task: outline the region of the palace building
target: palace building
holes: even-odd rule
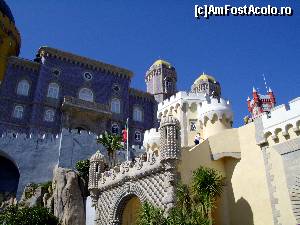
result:
[[[77,161],[90,158],[89,184],[90,198],[93,204],[86,207],[94,212],[93,219],[95,225],[119,225],[134,224],[139,209],[142,203],[149,202],[167,212],[176,204],[176,188],[179,181],[190,185],[193,171],[201,166],[217,169],[225,178],[224,190],[217,203],[217,207],[211,214],[215,225],[292,225],[300,224],[300,212],[299,208],[300,196],[300,98],[293,99],[289,103],[276,106],[275,95],[270,88],[265,96],[253,88],[252,99],[248,98],[245,110],[249,110],[250,115],[245,125],[233,129],[234,114],[230,101],[222,96],[221,85],[216,78],[208,74],[202,74],[192,83],[189,91],[177,91],[177,79],[179,75],[173,65],[165,60],[159,59],[153,63],[145,73],[146,92],[130,87],[133,74],[130,70],[50,47],[40,47],[34,59],[25,59],[18,57],[21,41],[11,11],[4,1],[0,0],[1,21],[0,36],[0,193],[13,193],[19,199],[27,183],[42,183],[53,179],[53,169],[57,167],[74,168]],[[128,162],[123,151],[117,151],[117,165],[109,169],[105,166],[107,155],[104,147],[96,142],[96,138],[105,131],[120,135],[126,122],[129,117],[129,135],[130,151],[134,157]],[[195,135],[200,135],[200,144],[194,145]]]

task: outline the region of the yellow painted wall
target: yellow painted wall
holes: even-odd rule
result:
[[[219,201],[218,210],[214,213],[215,224],[229,225],[246,225],[251,224],[260,225],[273,224],[273,220],[271,206],[265,172],[265,167],[262,153],[260,147],[256,145],[255,136],[255,131],[254,122],[245,126],[235,129],[226,130],[214,136],[210,137],[205,141],[199,145],[189,150],[185,149],[182,150],[182,160],[179,166],[179,171],[184,183],[190,183],[192,175],[192,171],[200,166],[204,166],[216,169],[221,172],[222,175],[226,177],[226,185],[222,197]],[[241,160],[230,157],[226,157],[216,161],[212,160],[212,154],[219,154],[222,153],[241,153]]]
[[[20,35],[14,23],[9,20],[8,17],[4,16],[0,11],[0,21],[3,22],[4,26],[2,27],[1,25],[0,30],[0,36],[2,40],[0,44],[0,83],[3,79],[6,68],[7,62],[7,58],[10,56],[17,56],[19,53],[21,40],[20,39]],[[8,32],[9,33],[8,31],[12,32],[9,36]]]
[[[127,203],[123,211],[122,218],[122,225],[134,225],[136,222],[138,216],[138,212],[141,206],[141,203],[138,197],[132,197]]]

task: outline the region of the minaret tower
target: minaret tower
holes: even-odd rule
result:
[[[90,191],[98,188],[98,183],[100,178],[100,174],[104,171],[104,166],[105,160],[104,155],[101,154],[99,150],[90,158],[89,178],[89,182],[88,187]]]
[[[168,190],[161,202],[166,205],[165,209],[168,213],[172,207],[173,208],[176,202],[176,188],[178,181],[179,174],[177,168],[181,153],[180,150],[181,143],[180,145],[180,126],[179,122],[176,118],[171,115],[162,118],[160,128],[160,149],[161,161],[164,167],[166,177],[165,177],[164,181],[168,187]]]
[[[179,122],[176,118],[171,115],[165,117],[163,117],[161,121],[160,130],[160,150],[162,159],[166,160],[171,159],[179,159],[180,155],[180,124]]]
[[[145,80],[147,87],[147,92],[153,94],[155,98],[155,100],[159,103],[175,94],[176,93],[176,89],[177,75],[174,67],[168,62],[160,59],[160,60],[155,61],[151,66],[146,73]]]

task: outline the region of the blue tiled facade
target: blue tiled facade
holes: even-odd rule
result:
[[[27,60],[15,57],[10,57],[4,79],[0,87],[0,132],[13,131],[26,134],[35,133],[43,134],[44,133],[60,133],[63,127],[73,129],[86,129],[98,134],[103,132],[104,130],[111,131],[113,125],[118,125],[118,129],[119,135],[129,117],[130,139],[131,144],[141,145],[143,131],[154,126],[155,122],[156,102],[152,94],[140,91],[130,88],[130,84],[132,73],[128,70],[51,48],[43,47],[38,51],[37,58],[33,61]],[[17,90],[18,85],[21,80],[27,80],[30,86],[28,96],[18,95]],[[82,88],[86,88],[92,91],[93,99],[91,102],[80,100],[79,93]],[[57,98],[47,97],[50,82],[58,85],[59,89],[59,93]],[[115,113],[111,111],[112,98],[120,101],[120,113]],[[24,107],[22,118],[14,118],[14,113],[15,107],[20,105]],[[45,119],[45,111],[50,109],[54,111],[54,117],[53,121],[47,122]],[[134,108],[140,109],[142,113],[141,121],[135,121],[133,115]],[[136,131],[141,133],[140,141],[135,135]]]

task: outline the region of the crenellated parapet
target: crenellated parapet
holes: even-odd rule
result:
[[[200,106],[198,110],[198,117],[201,122],[205,125],[206,121],[211,120],[216,116],[220,121],[224,117],[231,122],[233,121],[233,113],[231,107],[231,105],[229,101],[222,98],[218,98],[220,99],[210,97],[206,97],[206,100],[200,103]]]
[[[110,74],[129,79],[133,76],[133,73],[129,70],[105,63],[80,56],[67,52],[66,52],[56,49],[44,46],[39,49],[39,53],[40,57],[44,57],[46,58],[48,57],[60,60],[84,67],[94,70],[98,71],[102,71]]]
[[[262,130],[263,134],[263,142],[267,141],[268,137],[270,137],[274,140],[278,139],[280,135],[286,137],[292,136],[300,132],[300,96],[299,98],[294,99],[287,104],[283,104],[273,108],[267,115],[267,113],[263,114],[257,119],[261,121]]]
[[[0,140],[2,143],[6,141],[10,141],[12,140],[16,142],[23,143],[28,143],[32,142],[34,143],[38,142],[42,142],[46,144],[48,143],[50,144],[57,141],[61,136],[60,134],[42,133],[37,134],[35,133],[27,134],[23,133],[19,133],[11,131],[7,132],[5,132],[0,134]]]
[[[153,151],[154,151],[158,150],[160,142],[160,134],[157,128],[153,128],[149,130],[146,130],[144,133],[144,138],[143,145],[146,149],[147,151],[151,149]]]
[[[25,59],[13,56],[12,56],[8,58],[8,65],[10,65],[17,69],[26,70],[34,72],[38,72],[40,68],[40,63],[35,62],[30,60]]]
[[[178,114],[196,110],[198,105],[203,101],[205,100],[205,96],[203,94],[197,93],[186,92],[180,91],[182,92],[177,92],[176,94],[165,100],[158,105],[157,118],[159,119],[164,116],[171,114],[175,116],[175,114]]]

